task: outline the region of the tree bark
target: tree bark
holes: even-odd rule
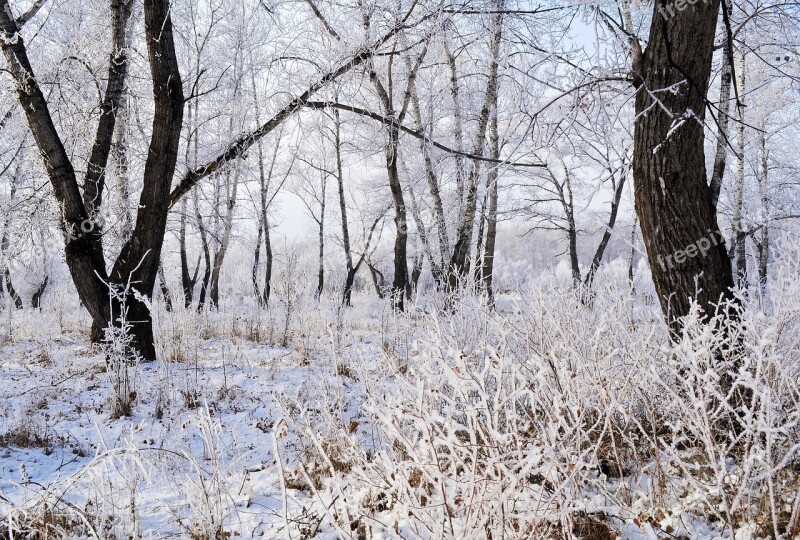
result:
[[[144,0],[145,35],[153,87],[154,103],[154,114],[151,138],[144,170],[143,183],[136,223],[130,240],[124,245],[111,273],[113,283],[127,284],[146,299],[152,296],[160,260],[168,213],[171,182],[175,169],[182,125],[184,100],[181,77],[176,57],[170,13],[170,4],[168,0]],[[156,359],[151,315],[146,303],[134,298],[129,301],[127,319],[131,326],[132,346],[145,361]]]
[[[327,177],[323,173],[321,183],[320,212],[318,223],[318,282],[316,292],[316,298],[320,301],[324,286],[324,238],[325,231],[324,227],[325,221],[326,197]]]
[[[25,46],[7,0],[0,0],[0,43],[10,72],[15,80],[18,99],[26,113],[28,123],[41,154],[59,206],[65,238],[65,257],[81,300],[93,318],[93,337],[99,337],[97,331],[110,323],[118,324],[124,307],[126,321],[130,325],[131,353],[145,360],[156,359],[150,312],[146,303],[136,298],[134,292],[145,298],[152,297],[167,218],[169,189],[175,167],[182,123],[183,105],[182,85],[175,52],[168,0],[144,0],[145,36],[153,85],[155,113],[136,225],[131,238],[124,245],[110,275],[107,274],[98,225],[95,216],[102,194],[102,182],[113,135],[116,109],[124,84],[124,69],[121,73],[115,63],[117,58],[113,51],[110,62],[109,87],[103,101],[109,112],[101,115],[90,161],[86,198],[81,197],[74,169],[52,120],[47,103],[33,73]],[[112,0],[112,7],[112,50],[118,52],[120,35],[124,36],[123,18],[118,13],[127,6]],[[119,299],[122,294],[126,295],[124,302]]]
[[[205,305],[208,292],[212,266],[208,236],[202,216],[199,210],[199,200],[195,193],[194,204],[195,202],[195,216],[201,239],[202,250],[204,262],[204,272],[200,287],[197,310],[201,312]]]
[[[634,79],[637,85],[633,167],[635,184],[635,203],[644,242],[650,262],[653,279],[663,312],[675,337],[681,330],[681,317],[687,316],[695,299],[706,317],[714,314],[718,302],[732,298],[733,280],[730,261],[720,234],[715,210],[711,200],[705,166],[703,122],[720,1],[700,2],[669,17],[660,14],[672,7],[668,0],[656,0],[647,48],[639,64],[634,66]]]
[[[447,39],[447,28],[445,27],[443,33],[443,46],[447,60],[450,76],[450,92],[453,105],[453,119],[454,121],[453,132],[456,145],[456,150],[460,153],[464,151],[463,134],[463,116],[461,111],[459,81],[456,56],[452,51]],[[463,210],[464,199],[465,169],[463,156],[456,155],[456,193],[458,204],[459,216]],[[449,249],[441,255],[446,258],[449,253]]]
[[[163,268],[163,265],[159,264],[158,273],[158,279],[159,287],[161,291],[165,306],[165,310],[168,312],[172,312],[172,298],[171,293],[167,284]]]

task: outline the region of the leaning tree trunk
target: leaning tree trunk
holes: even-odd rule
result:
[[[627,168],[623,168],[616,186],[614,193],[614,197],[611,203],[611,209],[605,231],[597,248],[584,281],[584,285],[587,290],[591,289],[593,285],[594,279],[601,263],[606,249],[611,238],[612,233],[615,226],[622,195],[628,172]]]
[[[720,233],[706,175],[704,148],[704,117],[720,0],[700,2],[667,18],[660,13],[670,6],[669,0],[656,0],[647,49],[634,63],[634,78],[637,89],[635,105],[636,116],[633,165],[635,184],[635,204],[656,290],[664,313],[675,336],[681,330],[681,317],[688,314],[695,299],[707,318],[714,313],[718,302],[732,298],[733,279],[730,260]]]

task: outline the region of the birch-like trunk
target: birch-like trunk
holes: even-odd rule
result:
[[[737,285],[742,288],[746,288],[748,283],[746,248],[746,234],[743,221],[745,173],[744,159],[745,155],[745,112],[743,107],[739,107],[736,128],[736,160],[734,174],[732,222],[734,237],[734,256],[737,281]],[[745,81],[745,52],[738,47],[735,53],[737,64],[737,88],[739,96],[744,96],[746,86]]]

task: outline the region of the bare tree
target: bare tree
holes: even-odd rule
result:
[[[42,155],[62,216],[62,227],[66,234],[65,252],[67,263],[82,301],[92,315],[96,339],[100,338],[96,331],[117,321],[121,310],[127,308],[127,320],[131,321],[132,347],[145,359],[154,359],[156,355],[152,331],[152,319],[147,305],[133,296],[122,300],[118,291],[109,297],[109,288],[130,288],[146,297],[151,296],[155,282],[168,211],[167,198],[176,163],[183,111],[183,91],[176,58],[168,2],[164,0],[144,0],[145,36],[152,79],[155,110],[152,133],[144,173],[144,183],[132,237],[124,246],[111,271],[107,273],[102,247],[102,237],[98,225],[84,235],[80,226],[92,222],[102,199],[103,177],[112,141],[116,116],[114,112],[124,84],[126,63],[124,53],[117,48],[124,31],[129,5],[117,0],[112,1],[112,44],[109,65],[109,78],[87,173],[84,193],[82,197],[72,164],[53,122],[48,105],[31,67],[25,42],[20,33],[21,22],[14,18],[7,0],[0,0],[0,42],[8,67],[15,81],[18,99],[26,115],[31,132]]]
[[[463,282],[468,270],[468,260],[472,239],[478,195],[479,162],[473,161],[467,178],[464,211],[460,218],[456,231],[455,240],[447,271],[447,289],[449,293],[454,292]],[[500,49],[502,38],[504,0],[496,0],[495,7],[496,13],[492,19],[491,41],[489,50],[490,58],[485,92],[482,107],[479,114],[478,123],[472,154],[482,156],[484,152],[486,133],[492,108],[497,99],[497,89]]]

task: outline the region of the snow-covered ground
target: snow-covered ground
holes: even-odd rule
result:
[[[112,419],[115,382],[102,352],[91,348],[85,337],[88,321],[76,306],[2,313],[6,342],[0,350],[0,512],[5,528],[49,530],[53,537],[97,538],[609,538],[753,538],[785,533],[799,511],[800,310],[795,289],[775,292],[769,311],[752,307],[739,328],[747,353],[738,381],[754,390],[743,417],[744,435],[734,444],[719,437],[727,413],[716,399],[723,385],[707,354],[712,337],[698,329],[671,346],[652,295],[630,291],[622,282],[600,287],[592,304],[584,306],[572,290],[554,285],[501,296],[496,312],[467,296],[451,314],[435,298],[417,303],[401,316],[365,293],[351,309],[339,309],[334,297],[319,303],[306,296],[289,303],[276,299],[267,311],[233,297],[215,313],[157,309],[160,362],[128,367],[135,396],[132,416]]]

